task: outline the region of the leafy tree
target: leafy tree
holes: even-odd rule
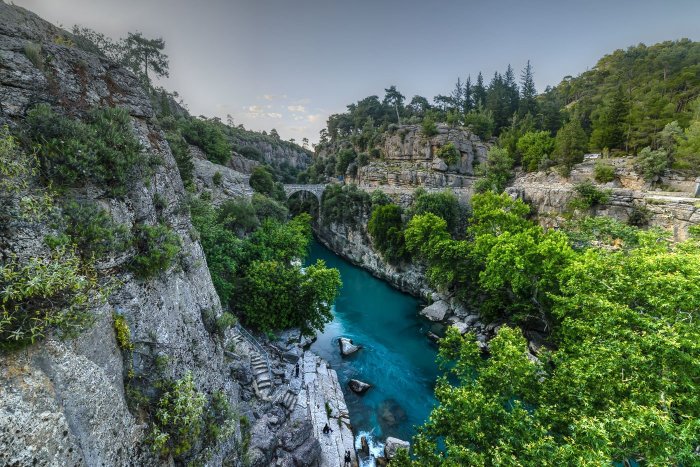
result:
[[[597,182],[602,183],[612,182],[615,178],[615,169],[612,165],[598,161],[594,167],[594,178]]]
[[[700,174],[700,119],[692,122],[690,126],[685,129],[683,138],[679,139],[674,162],[675,167],[684,170],[688,170],[695,174]]]
[[[489,139],[493,134],[495,127],[495,123],[491,112],[487,110],[483,111],[471,111],[464,116],[464,124],[468,127],[478,136],[483,140]]]
[[[661,149],[653,150],[648,146],[640,151],[635,161],[635,170],[641,174],[645,180],[651,182],[655,181],[664,174],[670,164],[668,154],[665,149]]]
[[[436,135],[438,132],[433,116],[429,114],[424,117],[422,124],[422,132],[424,136],[429,137]]]
[[[481,164],[478,168],[478,175],[482,177],[475,183],[475,190],[478,192],[492,191],[498,193],[502,192],[505,188],[512,175],[512,170],[514,162],[506,149],[495,146],[488,150],[486,164]]]
[[[367,227],[375,245],[385,259],[391,263],[396,263],[405,258],[406,254],[404,243],[403,230],[402,211],[400,207],[394,204],[387,204],[385,205],[379,205],[374,207]]]
[[[257,216],[256,209],[251,201],[243,197],[239,197],[225,200],[215,212],[216,218],[216,222],[224,226],[229,230],[237,234],[242,236],[252,232],[258,228],[260,224],[260,220]],[[254,193],[260,196],[265,196],[259,193]]]
[[[275,200],[272,199],[259,193],[254,193],[251,202],[257,218],[262,221],[266,219],[272,219],[282,223],[286,220],[289,213],[288,209],[283,205]]]
[[[564,125],[557,133],[555,144],[554,161],[561,166],[564,174],[568,175],[575,164],[583,161],[583,156],[585,152],[587,137],[578,119],[574,118]]]
[[[389,105],[395,110],[396,114],[397,123],[401,125],[400,109],[403,109],[403,102],[405,98],[396,88],[397,87],[393,85],[386,89],[385,90],[385,96],[383,102],[384,105]]]
[[[628,106],[624,92],[621,86],[612,97],[609,103],[602,108],[601,112],[593,122],[593,130],[591,137],[590,146],[596,149],[611,148],[623,149],[625,141],[625,129],[626,119],[628,112]]]
[[[518,139],[516,147],[521,156],[522,164],[523,168],[528,171],[536,171],[539,167],[542,161],[549,156],[553,152],[555,145],[555,141],[546,130],[537,132],[528,132]]]
[[[230,159],[232,148],[225,136],[217,124],[213,121],[194,118],[190,118],[183,121],[181,125],[181,134],[189,143],[199,147],[206,155],[208,160],[218,164],[225,165]]]
[[[417,189],[414,194],[414,198],[410,212],[411,216],[419,215],[427,213],[431,213],[440,217],[446,221],[448,230],[453,233],[457,234],[457,229],[460,223],[460,218],[462,211],[456,196],[450,189],[435,193],[429,193],[422,189]]]
[[[255,191],[268,196],[272,196],[274,191],[275,180],[268,170],[262,166],[256,166],[253,170],[249,179],[249,184]]]

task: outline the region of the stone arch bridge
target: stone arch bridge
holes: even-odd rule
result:
[[[288,198],[294,194],[300,192],[308,192],[312,193],[316,197],[320,204],[322,195],[328,185],[326,184],[284,184],[284,190],[287,197]]]

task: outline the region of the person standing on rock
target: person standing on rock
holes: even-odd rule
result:
[[[327,422],[322,430],[324,434],[328,434],[332,432],[334,432],[333,431],[328,424]]]
[[[351,454],[349,450],[347,450],[344,457],[344,467],[346,466],[350,466],[351,464]]]
[[[295,368],[295,377],[299,377],[300,367],[299,368],[299,364],[297,361]]]

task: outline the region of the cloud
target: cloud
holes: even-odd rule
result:
[[[278,99],[287,99],[287,95],[285,94],[280,95],[270,94],[264,94],[263,97],[265,100],[272,101]]]
[[[297,121],[306,120],[306,117],[301,115],[296,115],[296,114],[292,116],[294,121]]]
[[[257,105],[254,105],[247,107],[248,112],[253,113],[260,113],[264,112],[264,107]]]
[[[271,118],[277,119],[281,119],[282,118],[282,114],[278,113],[267,113],[266,115]]]
[[[302,105],[290,105],[286,107],[288,108],[287,109],[292,112],[303,113],[307,112],[306,111],[305,107]]]
[[[322,116],[321,114],[311,114],[313,115],[308,115],[307,120],[311,123],[317,122]]]

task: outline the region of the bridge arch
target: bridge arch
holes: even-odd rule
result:
[[[284,184],[284,190],[288,199],[293,195],[300,192],[308,192],[313,194],[317,199],[320,204],[323,192],[327,186],[326,184]]]

